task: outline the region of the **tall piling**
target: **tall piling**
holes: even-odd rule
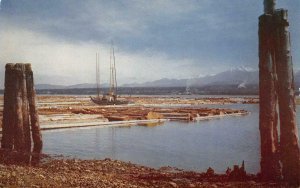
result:
[[[298,133],[296,121],[296,110],[294,84],[293,67],[291,53],[290,34],[288,30],[289,23],[287,17],[287,10],[281,9],[275,10],[276,0],[264,0],[264,14],[259,17],[259,55],[260,103],[260,119],[259,124],[261,139],[261,168],[262,178],[266,180],[280,180],[281,176],[288,184],[300,186],[300,158],[298,140]],[[279,114],[280,132],[279,139],[277,130],[278,118]],[[277,103],[279,112],[277,112]],[[279,162],[282,164],[280,167]]]
[[[6,64],[5,71],[5,80],[4,101],[3,118],[2,129],[2,133],[1,148],[9,150],[13,150],[14,136],[13,132],[14,128],[14,121],[15,119],[12,112],[13,112],[13,96],[14,90],[13,92],[14,85],[14,81],[13,70],[14,64]]]
[[[24,140],[25,143],[24,148],[25,146],[24,150],[27,152],[31,152],[31,132],[30,127],[29,108],[27,92],[27,88],[26,77],[27,77],[25,68],[26,68],[24,64],[22,64],[22,77],[21,81],[22,99],[22,112],[23,122]]]
[[[277,180],[280,176],[280,171],[279,158],[277,153],[278,149],[277,117],[276,108],[277,99],[276,92],[276,75],[275,71],[276,67],[274,66],[275,56],[272,37],[270,37],[273,30],[273,19],[272,15],[262,15],[259,19],[259,81],[260,108],[259,121],[259,125],[261,140],[261,171],[263,179],[268,180]]]
[[[42,149],[42,139],[40,130],[35,98],[36,98],[34,87],[33,78],[33,73],[30,64],[23,64],[19,63],[17,64],[7,64],[5,74],[5,82],[4,101],[3,116],[2,131],[3,129],[1,144],[1,148],[8,150],[13,150],[24,154],[20,154],[16,159],[24,162],[29,162],[30,157],[28,157],[32,147],[31,144],[32,143],[31,138],[33,138],[33,145],[34,143],[33,152],[36,153],[40,153]]]
[[[296,121],[296,108],[295,97],[294,82],[293,67],[291,53],[290,34],[288,30],[289,23],[287,17],[288,19],[288,14],[287,10],[280,9],[275,11],[275,20],[276,28],[275,32],[276,52],[276,65],[277,69],[276,71],[278,78],[278,95],[279,103],[280,125],[280,146],[282,166],[282,173],[284,180],[292,183],[292,184],[300,185],[300,165],[299,161],[300,157],[298,141],[298,133]]]
[[[42,141],[42,135],[40,129],[38,113],[36,106],[36,95],[34,87],[34,83],[33,72],[31,66],[31,64],[27,64],[25,65],[26,69],[26,79],[27,89],[27,93],[29,104],[29,110],[31,122],[32,137],[34,146],[33,147],[33,152],[38,153],[40,153],[42,149],[43,142]]]
[[[13,71],[14,83],[15,83],[13,89],[13,105],[12,103],[13,109],[14,119],[15,119],[13,127],[14,137],[14,146],[15,150],[20,152],[24,152],[25,144],[23,125],[22,103],[22,91],[21,87],[22,83],[22,74],[23,76],[22,69],[22,65],[17,63],[14,67]]]

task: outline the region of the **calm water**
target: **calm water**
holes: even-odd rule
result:
[[[111,158],[145,165],[153,167],[172,166],[188,170],[204,171],[210,166],[218,172],[224,172],[229,165],[239,164],[245,159],[246,169],[248,172],[255,173],[259,171],[259,140],[258,117],[258,105],[246,105],[237,104],[233,105],[226,105],[221,107],[245,109],[251,112],[249,116],[235,117],[228,117],[219,119],[189,123],[173,122],[167,122],[163,125],[153,127],[135,126],[128,128],[99,128],[69,129],[43,132],[44,146],[44,152],[50,154],[61,154],[73,157],[88,159],[98,159]],[[220,107],[217,105],[205,105],[212,107]],[[298,122],[300,122],[300,115],[298,114]],[[300,109],[298,105],[298,112]]]

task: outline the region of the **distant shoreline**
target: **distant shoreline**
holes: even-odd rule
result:
[[[190,87],[190,93],[186,94],[186,87],[118,87],[118,94],[123,95],[179,95],[177,96],[186,95],[242,95],[258,95],[258,90],[256,87],[244,88],[239,88],[235,85],[231,85],[227,86],[221,86],[199,87]],[[96,88],[77,88],[55,89],[40,89],[36,88],[37,95],[38,94],[61,95],[94,95],[97,93]],[[103,93],[107,93],[109,88],[102,88],[101,91]],[[0,89],[0,94],[4,93],[4,89]]]

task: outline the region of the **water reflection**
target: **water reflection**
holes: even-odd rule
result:
[[[76,129],[52,132],[44,132],[44,152],[52,154],[60,154],[87,159],[100,159],[109,158],[132,162],[154,167],[168,166],[172,166],[189,170],[205,171],[210,166],[218,172],[224,172],[228,166],[230,167],[236,164],[240,164],[244,159],[247,172],[255,173],[259,171],[259,142],[258,115],[258,105],[254,104],[249,105],[233,104],[228,105],[204,105],[210,107],[219,107],[228,108],[245,109],[251,112],[249,115],[238,117],[227,117],[220,119],[187,123],[181,122],[166,122],[161,126],[133,126],[129,128],[115,128],[117,127],[105,128],[96,127],[85,129]]]

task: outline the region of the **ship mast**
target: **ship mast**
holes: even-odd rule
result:
[[[100,98],[100,74],[99,67],[100,69],[99,60],[99,53],[96,53],[96,78],[97,92],[98,98]]]
[[[110,88],[109,93],[112,94],[113,94],[114,85],[113,82],[113,75],[112,77],[113,73],[112,60],[112,46],[110,49]]]
[[[116,90],[117,85],[116,76],[115,58],[113,44],[113,42],[110,50],[110,94],[116,95],[116,92],[117,88]]]
[[[117,95],[117,83],[116,74],[116,70],[115,59],[114,48],[112,49],[113,51],[113,64],[114,76],[113,74],[114,78],[114,86],[115,86],[114,90],[114,94]]]

